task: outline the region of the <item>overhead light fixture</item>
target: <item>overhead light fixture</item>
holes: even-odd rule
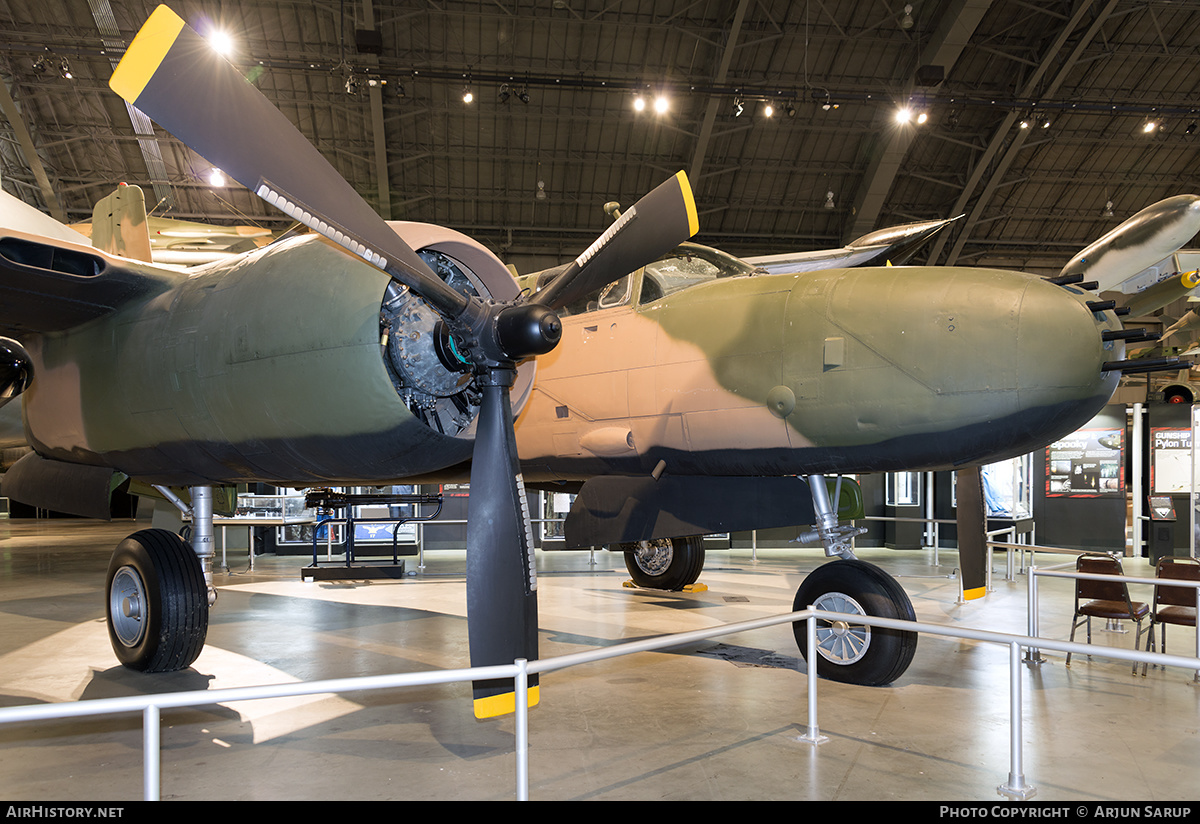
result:
[[[734,101],[734,117],[740,116],[744,110],[744,103],[741,97],[737,96]]]
[[[769,118],[773,116],[774,112],[774,108],[771,103],[768,102],[764,104],[763,112],[764,116]]]
[[[659,95],[655,98],[654,107],[656,114],[665,114],[669,108],[669,101],[667,97],[663,95]]]
[[[208,179],[211,186],[218,188],[224,187],[226,184],[226,179],[220,169],[214,167],[211,171]]]
[[[646,107],[646,102],[643,96],[639,94],[635,96],[632,104],[635,111],[640,112],[644,111]]]
[[[60,58],[59,67],[59,74],[65,79],[74,79],[67,59],[65,57]]]
[[[823,206],[824,210],[833,210],[836,208],[834,200],[834,191],[827,191],[826,200]]]
[[[904,124],[908,123],[912,120],[913,114],[911,109],[907,106],[902,106],[895,112],[895,119],[897,123]]]
[[[32,69],[35,73],[40,75],[46,73],[48,69],[48,62],[45,55],[40,55],[32,62]]]
[[[1114,217],[1114,213],[1113,209],[1114,205],[1112,201],[1108,199],[1102,212],[1102,216],[1108,218]]]
[[[1197,128],[1197,122],[1192,122],[1185,128],[1184,133],[1186,135],[1190,135],[1194,134]]]
[[[470,104],[474,101],[474,96],[472,91],[468,85],[464,88],[462,96],[462,100],[464,104]]]
[[[793,103],[790,100],[785,107],[785,113],[788,118],[793,118],[797,115],[797,111]]]
[[[234,42],[232,37],[227,32],[215,28],[210,30],[206,37],[211,47],[220,55],[227,58],[233,53]]]
[[[922,111],[917,114],[916,121],[920,126],[927,123],[929,116],[927,112]]]
[[[518,99],[523,103],[530,103],[530,97],[528,93],[527,87],[523,85],[517,94]]]
[[[1153,119],[1147,119],[1142,126],[1142,134],[1151,134],[1159,127],[1157,121]]]
[[[507,102],[511,95],[509,85],[506,83],[500,87],[499,98],[500,102]]]
[[[536,198],[539,200],[544,200],[548,197],[545,191],[545,184],[543,180],[539,180],[537,183],[537,189]]]
[[[910,30],[914,25],[914,20],[912,16],[913,8],[912,4],[906,4],[904,7],[902,16],[899,25],[904,30]]]

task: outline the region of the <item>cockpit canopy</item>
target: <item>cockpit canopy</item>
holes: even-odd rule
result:
[[[642,305],[658,300],[687,288],[721,278],[747,276],[763,271],[740,259],[714,248],[692,243],[684,243],[656,261],[571,303],[559,312],[564,316],[617,307],[631,303]]]

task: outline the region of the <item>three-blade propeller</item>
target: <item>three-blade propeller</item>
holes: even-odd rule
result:
[[[521,477],[509,395],[517,361],[552,350],[561,335],[561,323],[553,310],[660,257],[698,231],[696,209],[687,180],[682,171],[644,197],[582,254],[536,294],[497,304],[462,294],[446,285],[356,192],[282,114],[174,12],[160,5],[140,30],[110,80],[111,88],[209,161],[285,213],[365,259],[424,299],[440,316],[483,394],[472,460],[467,546],[469,634],[472,666],[496,665],[537,658],[536,576],[524,487]],[[515,705],[511,682],[475,682],[475,714],[485,717],[511,711]]]

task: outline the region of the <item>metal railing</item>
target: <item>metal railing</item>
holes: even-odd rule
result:
[[[712,638],[804,620],[808,650],[815,649],[817,621],[838,621],[1004,645],[1009,648],[1010,763],[1007,781],[997,787],[998,794],[1027,800],[1037,792],[1023,774],[1021,648],[1047,649],[1200,670],[1200,654],[1195,658],[1089,645],[1028,636],[825,611],[811,608],[806,610],[649,639],[534,661],[517,660],[512,665],[336,679],[308,682],[89,700],[70,703],[32,705],[0,709],[0,724],[134,712],[143,714],[143,793],[145,800],[160,800],[160,714],[162,709],[201,706],[270,698],[389,689],[487,679],[513,679],[517,696],[515,725],[516,799],[529,800],[529,723],[527,703],[529,675],[644,652],[660,650]],[[820,733],[817,717],[817,666],[807,666],[807,724],[799,740],[816,746],[828,739]]]
[[[1029,566],[1027,597],[1028,629],[1029,636],[1037,637],[1039,630],[1038,595],[1038,578],[1042,577],[1053,578],[1110,581],[1116,580],[1124,584],[1159,586],[1168,586],[1176,588],[1191,588],[1195,590],[1197,616],[1200,616],[1200,581],[1172,578],[1143,577],[1123,575],[1119,576],[1071,571],[1063,571],[1064,567],[1074,567],[1072,561],[1043,568],[1039,568],[1034,565]],[[1030,646],[1027,652],[1028,660],[1035,663],[1040,660],[1037,647]],[[1195,641],[1195,657],[1200,660],[1200,626],[1198,626]],[[1193,683],[1200,683],[1200,667],[1193,678]]]

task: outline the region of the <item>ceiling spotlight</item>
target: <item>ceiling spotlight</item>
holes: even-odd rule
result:
[[[526,86],[522,86],[517,95],[518,99],[523,103],[529,103],[530,99]]]
[[[1158,124],[1154,119],[1150,119],[1143,124],[1142,129],[1143,134],[1151,134],[1158,128]]]
[[[734,113],[735,117],[739,116],[743,113],[744,109],[744,103],[741,97],[739,96],[734,99]]]
[[[471,104],[474,99],[473,93],[468,85],[467,87],[464,88],[462,96],[462,100],[464,104]]]
[[[1190,135],[1194,134],[1197,128],[1197,122],[1192,122],[1185,128],[1184,133],[1186,135]]]
[[[763,112],[764,116],[769,118],[773,116],[774,112],[773,106],[769,102],[764,105]]]
[[[500,87],[499,98],[500,102],[507,102],[511,95],[511,93],[509,89],[509,85],[506,83]]]
[[[211,47],[220,55],[227,58],[232,54],[234,41],[230,35],[226,32],[218,29],[213,29],[207,34],[207,39]]]
[[[660,95],[655,98],[654,107],[656,113],[661,115],[667,112],[669,107],[669,101],[665,96]]]
[[[32,62],[32,69],[37,75],[45,74],[48,69],[48,63],[46,58],[44,55],[40,55]]]
[[[646,100],[640,95],[636,95],[633,101],[633,107],[635,111],[640,112],[644,111],[646,107]]]
[[[797,111],[793,103],[789,101],[785,107],[785,113],[788,118],[795,118]]]
[[[914,24],[914,20],[912,16],[913,6],[907,3],[904,7],[902,16],[899,25],[904,30],[908,30],[912,28]]]
[[[1023,118],[1019,123],[1019,129],[1028,129],[1031,124],[1028,118]]]
[[[536,199],[540,200],[544,200],[548,197],[545,191],[545,184],[543,180],[539,180],[537,183],[537,188]]]
[[[928,117],[929,117],[927,112],[923,111],[917,114],[916,121],[919,124],[924,124],[928,121]]]
[[[1105,205],[1104,209],[1102,212],[1102,216],[1108,218],[1114,217],[1113,209],[1114,205],[1112,201],[1108,200]]]
[[[59,74],[65,79],[74,79],[67,59],[64,57],[59,60]]]
[[[834,191],[827,191],[826,200],[823,206],[824,210],[833,210],[836,208],[834,200]]]
[[[226,184],[226,179],[220,169],[214,167],[211,171],[208,179],[211,186],[218,188],[224,187]]]
[[[913,116],[912,111],[909,107],[903,106],[896,111],[895,116],[896,123],[905,124],[911,121]]]

